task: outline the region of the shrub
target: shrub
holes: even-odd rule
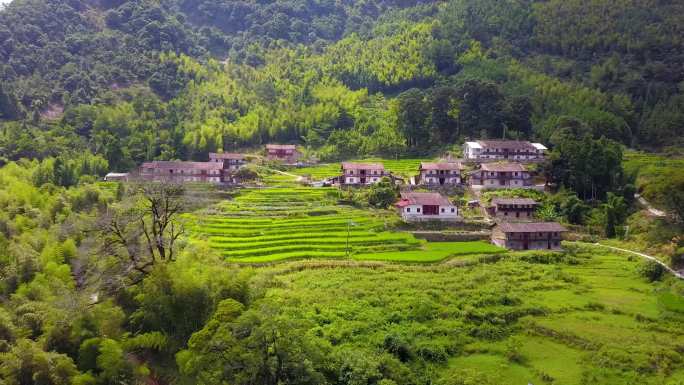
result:
[[[645,278],[650,282],[658,281],[661,280],[663,275],[664,275],[665,269],[662,265],[652,260],[647,260],[640,265],[638,269],[640,275]]]
[[[398,358],[401,362],[406,362],[411,359],[412,354],[411,349],[409,345],[404,338],[395,334],[388,334],[385,338],[383,344],[384,349]]]
[[[446,346],[438,340],[429,340],[421,341],[416,345],[415,350],[418,356],[424,360],[430,362],[443,363],[447,361],[449,356]]]

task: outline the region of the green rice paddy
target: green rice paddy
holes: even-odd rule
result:
[[[501,252],[501,249],[484,242],[460,242],[428,243],[417,239],[410,233],[390,231],[389,224],[396,220],[396,214],[387,210],[360,209],[336,204],[329,188],[285,187],[241,190],[234,200],[226,200],[190,216],[190,224],[194,237],[204,239],[229,261],[248,263],[264,263],[291,259],[314,258],[351,258],[359,260],[372,260],[414,262],[435,262],[454,256]]]

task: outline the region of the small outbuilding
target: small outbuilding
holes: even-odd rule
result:
[[[116,181],[128,181],[129,177],[129,173],[118,173],[110,172],[112,173],[108,173],[104,178],[104,181],[109,181],[107,182]]]
[[[513,222],[504,222],[497,225],[492,232],[492,243],[503,248],[514,250],[556,250],[561,248],[562,235],[568,230],[557,222],[537,222],[533,223]]]
[[[401,199],[395,204],[404,220],[408,222],[432,220],[447,221],[453,221],[459,219],[459,215],[458,208],[445,196],[441,194],[432,192],[407,192],[401,194]]]

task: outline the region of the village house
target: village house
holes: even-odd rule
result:
[[[395,205],[399,211],[403,219],[408,222],[433,220],[444,221],[453,221],[459,219],[457,207],[450,202],[448,198],[441,194],[429,192],[407,192],[401,194],[401,199]]]
[[[507,160],[521,162],[531,162],[544,160],[547,149],[545,146],[539,143],[533,143],[526,141],[500,140],[480,140],[472,142],[465,142],[463,149],[463,156],[465,160],[477,162],[481,162]]]
[[[224,170],[232,171],[236,171],[246,164],[248,163],[244,154],[234,153],[209,153],[210,162],[222,163],[224,166]]]
[[[490,207],[487,209],[490,216],[497,218],[509,220],[526,220],[534,217],[538,204],[535,200],[528,198],[493,198]]]
[[[419,169],[419,176],[415,184],[433,186],[452,186],[461,184],[461,172],[463,168],[459,162],[441,162],[437,163],[421,162]]]
[[[275,161],[280,162],[287,165],[293,165],[297,164],[302,154],[297,150],[296,145],[266,144],[266,159],[270,161]]]
[[[221,183],[230,182],[229,173],[225,172],[223,163],[217,162],[201,162],[179,161],[153,161],[143,163],[138,170],[138,175],[141,179],[151,181],[166,181],[182,183],[187,182],[196,182]]]
[[[548,249],[555,250],[561,248],[562,234],[568,230],[557,222],[538,222],[534,223],[514,222],[504,222],[497,225],[492,232],[492,241],[495,245],[512,250],[539,250]]]
[[[480,169],[471,172],[469,176],[469,185],[475,187],[494,188],[526,188],[534,186],[531,173],[521,164],[517,163],[483,163]]]
[[[382,164],[378,163],[356,163],[344,162],[341,166],[342,174],[340,178],[340,185],[370,185],[378,182],[385,176],[390,176],[389,172],[387,172]]]

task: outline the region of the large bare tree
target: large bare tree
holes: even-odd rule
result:
[[[100,216],[98,229],[104,254],[118,257],[125,275],[135,284],[142,280],[156,263],[175,261],[176,243],[186,230],[179,218],[185,207],[184,188],[180,184],[168,182],[149,182],[147,183],[136,183],[129,186],[130,193],[118,204],[110,207]]]

